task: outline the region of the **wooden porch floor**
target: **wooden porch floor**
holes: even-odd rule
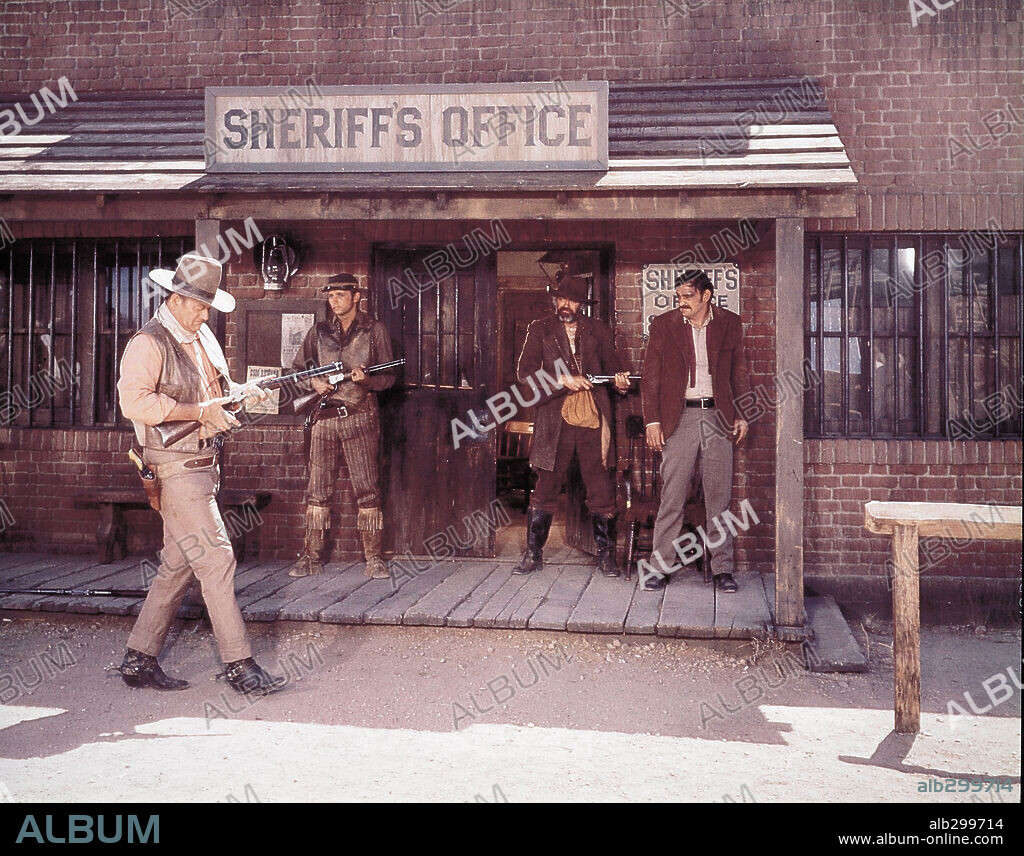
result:
[[[511,576],[512,558],[454,560],[440,563],[392,561],[392,580],[369,580],[363,574],[363,563],[330,563],[319,577],[292,579],[284,572],[289,562],[252,560],[240,564],[235,585],[244,618],[250,621],[303,621],[331,623],[503,628],[650,635],[669,637],[745,639],[773,634],[774,575],[737,574],[739,593],[719,595],[695,573],[677,574],[668,587],[657,592],[643,592],[636,579],[609,579],[592,573],[589,557],[564,546],[548,554],[544,570],[528,576]],[[0,588],[144,589],[142,555],[103,565],[94,557],[33,553],[0,553]],[[0,609],[123,615],[137,614],[142,604],[139,598],[92,597],[16,594],[0,596]],[[198,618],[202,610],[195,585],[178,617]]]

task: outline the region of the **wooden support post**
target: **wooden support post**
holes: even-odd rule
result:
[[[895,732],[916,734],[920,729],[920,619],[918,529],[917,525],[896,525],[893,530],[891,546],[893,563],[893,645]]]
[[[214,258],[218,258],[220,254],[220,249],[218,243],[218,237],[220,233],[221,220],[197,219],[195,222],[195,233],[196,249],[202,251],[201,248],[205,246],[208,254]]]
[[[803,567],[803,495],[804,473],[803,446],[803,387],[794,390],[787,384],[787,394],[780,399],[775,415],[775,487],[774,491],[776,587],[775,594],[776,625],[799,628],[805,623]],[[803,378],[803,343],[804,295],[803,280],[804,224],[802,219],[783,218],[776,221],[776,318],[775,381],[780,383],[783,378]]]

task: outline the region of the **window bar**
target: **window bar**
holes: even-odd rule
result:
[[[824,295],[823,262],[823,240],[820,235],[816,237],[817,251],[817,270],[818,292],[817,312],[818,340],[818,366],[823,380],[819,388],[818,401],[818,436],[824,435],[825,421],[824,416],[825,410],[824,403],[826,387],[824,380],[826,374],[825,370],[824,341]]]
[[[133,326],[135,330],[141,328],[143,321],[143,305],[142,297],[143,293],[142,282],[142,273],[141,238],[136,241],[136,255],[135,280],[137,296],[137,315]]]
[[[898,437],[900,433],[899,428],[899,374],[898,369],[899,357],[899,317],[900,282],[898,278],[898,239],[894,234],[891,238],[891,246],[889,259],[890,271],[890,281],[896,284],[896,295],[893,306],[893,341],[891,362],[893,382],[892,389],[893,436]]]
[[[14,321],[14,304],[13,300],[14,288],[14,250],[13,246],[9,249],[8,268],[8,284],[7,343],[7,359],[6,390],[11,391],[13,387],[13,361]]]
[[[120,299],[121,258],[120,253],[120,239],[115,239],[115,249],[113,287],[114,304],[113,321],[113,346],[109,381],[113,404],[113,424],[118,428],[120,424],[116,391],[117,367],[120,339],[119,335],[121,306]]]
[[[992,277],[992,307],[991,312],[992,326],[992,339],[994,347],[994,388],[996,392],[997,408],[1001,410],[1001,403],[1003,399],[1001,384],[1000,360],[999,291],[999,255],[997,239],[993,237],[993,244],[990,250]],[[1001,419],[992,426],[992,435],[999,438],[1002,434]]]
[[[873,258],[874,241],[870,235],[867,239],[867,255],[866,264],[862,265],[867,279],[866,288],[868,299],[868,356],[867,383],[869,416],[868,435],[874,438],[876,430],[874,395],[874,367],[875,363],[874,352],[875,348],[873,314],[874,310],[873,299]]]
[[[1019,238],[1017,244],[1017,270],[1021,277],[1021,281],[1016,284],[1017,290],[1017,308],[1018,346],[1018,373],[1020,369],[1020,362],[1024,355],[1024,238]],[[1018,380],[1018,387],[1016,391],[1019,397],[1022,381]]]
[[[926,274],[923,269],[923,235],[918,234],[915,264],[915,282],[919,287],[915,289],[915,301],[917,340],[917,363],[915,375],[918,381],[917,386],[918,409],[917,420],[918,429],[917,433],[919,437],[924,437],[926,428],[925,421],[925,389],[926,385],[924,375],[924,305],[925,283],[924,278]]]
[[[100,363],[99,354],[102,334],[101,327],[101,305],[99,293],[98,262],[98,240],[93,240],[92,245],[93,254],[92,269],[92,286],[93,296],[92,311],[93,317],[91,351],[92,364],[91,368],[92,388],[91,418],[88,424],[95,425],[99,419],[98,415],[99,405],[99,367]]]
[[[967,350],[968,354],[967,365],[968,371],[967,400],[969,419],[968,425],[975,426],[974,415],[974,400],[976,393],[974,382],[974,288],[973,262],[967,266],[968,280],[966,284],[968,319],[968,345]]]
[[[78,315],[78,287],[79,283],[78,270],[78,240],[72,240],[71,288],[70,349],[71,353],[70,358],[71,375],[70,382],[69,407],[70,425],[78,424],[77,417],[78,383],[77,379],[78,329],[77,321]]]
[[[417,363],[417,370],[419,383],[420,387],[424,385],[423,362],[423,329],[422,316],[423,290],[417,287],[417,317],[416,321],[417,341],[418,354]],[[411,268],[407,268],[409,278],[412,279]]]
[[[46,385],[50,388],[49,407],[49,427],[53,427],[55,423],[56,397],[57,390],[54,385],[54,376],[56,345],[56,331],[55,326],[56,304],[56,240],[52,240],[51,245],[51,267],[49,305],[49,322],[48,329],[50,341],[48,367],[49,378]]]
[[[841,326],[841,345],[840,364],[841,386],[841,406],[843,417],[843,436],[848,437],[850,433],[849,424],[850,397],[849,376],[850,372],[849,357],[849,319],[850,307],[849,303],[848,260],[848,238],[844,235],[841,241],[840,254],[842,299],[840,320]]]
[[[943,236],[944,258],[944,284],[941,308],[942,320],[942,335],[943,339],[941,356],[942,366],[942,373],[940,387],[945,392],[940,398],[940,409],[941,431],[943,436],[948,436],[949,406],[950,397],[949,362],[949,299],[951,291],[949,280],[949,245],[948,236]]]
[[[27,297],[28,303],[28,312],[26,332],[26,380],[25,401],[30,401],[32,377],[34,368],[34,346],[35,309],[34,272],[34,255],[35,241],[29,241],[28,293]],[[34,407],[29,406],[28,411],[28,425],[32,426],[34,422]]]
[[[443,345],[441,324],[442,286],[441,282],[437,282],[435,286],[435,364],[436,368],[435,381],[435,386],[440,386],[443,380],[442,369],[442,355]]]
[[[459,358],[459,306],[461,295],[461,290],[459,287],[459,279],[456,274],[454,277],[454,285],[455,289],[454,300],[454,370],[453,384],[458,388],[461,388],[461,368]]]

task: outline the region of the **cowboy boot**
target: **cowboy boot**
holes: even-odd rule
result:
[[[615,535],[614,526],[615,518],[606,518],[595,515],[593,519],[593,535],[598,550],[596,558],[596,567],[605,577],[618,577],[620,573],[615,560]]]
[[[160,667],[155,656],[148,655],[128,647],[119,670],[125,683],[129,686],[136,688],[153,688],[163,690],[183,690],[189,686],[188,682],[184,680],[174,679],[165,674]]]
[[[225,664],[225,676],[230,686],[240,694],[255,696],[266,696],[281,689],[289,682],[287,677],[270,675],[257,664],[252,657]]]
[[[361,531],[364,554],[366,562],[365,575],[372,579],[388,579],[390,574],[387,564],[382,558],[382,530]]]
[[[549,532],[553,516],[551,513],[536,509],[530,508],[528,513],[527,530],[528,539],[526,548],[519,563],[512,570],[513,575],[523,575],[531,573],[543,567],[542,549],[546,542]]]
[[[323,571],[323,561],[325,550],[325,541],[326,529],[307,527],[304,548],[297,561],[288,569],[288,575],[292,577],[301,577],[319,574]]]

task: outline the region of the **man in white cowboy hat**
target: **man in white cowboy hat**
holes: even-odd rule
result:
[[[229,684],[240,693],[262,696],[281,688],[287,680],[267,674],[254,660],[234,591],[235,557],[216,502],[219,479],[218,456],[221,434],[240,423],[218,404],[200,404],[223,395],[233,386],[222,350],[206,323],[211,307],[225,313],[234,310],[234,297],[219,288],[222,277],[221,263],[193,252],[182,256],[176,270],[152,270],[148,278],[170,293],[155,315],[130,339],[122,358],[118,391],[122,413],[132,421],[144,461],[156,474],[165,535],[160,567],[129,638],[120,672],[128,686],[173,690],[185,689],[189,683],[166,676],[156,659],[193,576],[199,580]],[[198,420],[201,429],[166,447],[155,427],[165,421]]]

